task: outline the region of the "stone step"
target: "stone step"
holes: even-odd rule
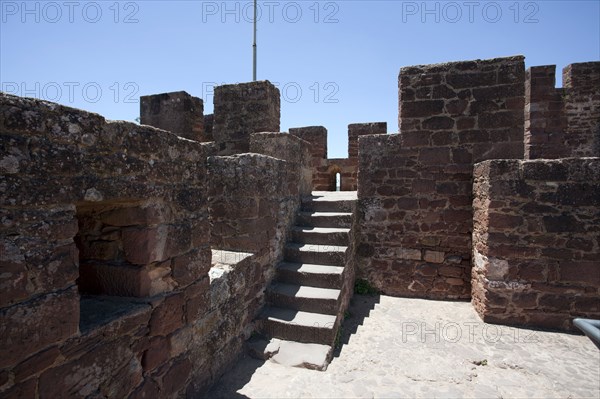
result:
[[[307,343],[314,343],[328,345],[333,345],[335,338],[337,327],[337,320],[336,316],[318,313],[314,313],[274,307],[266,307],[261,314],[262,324],[262,331],[265,335],[286,340]]]
[[[345,266],[345,254],[347,247],[345,246],[311,244],[293,243],[287,243],[285,247],[285,261],[292,262],[318,264],[337,266]]]
[[[340,290],[336,289],[306,286],[275,282],[267,288],[267,301],[277,307],[324,314],[336,315],[339,310],[339,306]]]
[[[315,287],[330,288],[336,288],[338,289],[342,287],[342,282],[344,267],[303,263],[281,262],[276,269],[278,281],[302,285],[306,285]]]
[[[332,346],[312,343],[303,343],[272,338],[268,340],[264,338],[248,340],[249,352],[251,356],[261,360],[269,360],[282,365],[290,367],[296,367],[322,371],[326,370],[328,363],[333,351]]]
[[[313,195],[311,196],[302,197],[302,211],[325,212],[341,212],[345,213],[349,212],[353,212],[356,200],[352,199],[339,199],[334,197],[328,196]]]
[[[332,228],[318,227],[294,226],[292,229],[292,238],[294,242],[306,244],[347,245],[349,244],[349,228]]]
[[[319,212],[307,211],[305,212],[299,212],[299,213],[296,219],[297,224],[301,226],[327,227],[340,228],[350,228],[352,223],[352,213],[344,212]]]

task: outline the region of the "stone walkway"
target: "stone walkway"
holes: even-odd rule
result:
[[[377,296],[372,297],[356,295],[353,299],[349,317],[344,321],[343,345],[325,372],[286,367],[269,361],[263,362],[245,356],[228,374],[222,378],[209,394],[209,398],[356,398],[399,398],[412,397],[435,398],[514,398],[518,397],[541,398],[600,398],[600,351],[584,336],[536,331],[483,324],[469,303],[435,301]]]

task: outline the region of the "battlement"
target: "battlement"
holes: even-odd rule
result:
[[[600,289],[598,228],[600,200],[600,62],[571,64],[563,70],[564,88],[556,88],[554,65],[525,68],[523,56],[403,67],[399,76],[399,134],[387,134],[386,122],[349,124],[348,129],[348,158],[327,159],[327,130],[321,126],[295,128],[281,134],[279,89],[267,81],[220,86],[215,91],[213,115],[203,115],[203,102],[183,91],[141,97],[141,124],[107,121],[103,116],[43,101],[0,93],[0,202],[2,206],[0,292],[0,397],[102,396],[107,397],[200,397],[239,356],[245,341],[262,328],[261,311],[278,293],[265,294],[285,255],[306,263],[309,255],[320,261],[332,258],[343,274],[327,276],[339,283],[342,307],[348,302],[355,273],[383,294],[438,299],[470,299],[485,322],[572,331],[574,317],[600,318],[597,296]],[[342,190],[357,190],[358,200],[322,201],[307,195],[316,190],[335,190],[338,174]],[[301,251],[306,244],[332,230],[324,251]],[[297,215],[302,224],[313,218],[327,224],[321,228],[292,227]],[[289,237],[307,241],[287,246]],[[302,306],[319,307],[305,297]],[[285,329],[295,328],[287,319]]]

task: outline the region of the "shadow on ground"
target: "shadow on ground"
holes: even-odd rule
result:
[[[257,369],[263,365],[265,361],[252,358],[248,354],[248,350],[244,349],[241,357],[232,370],[229,370],[226,374],[226,379],[221,378],[204,397],[209,398],[224,398],[245,399],[249,397],[242,394],[238,393],[245,385],[249,383]],[[380,301],[380,295],[361,295],[355,294],[352,298],[340,331],[339,338],[334,349],[333,357],[336,358],[340,356],[341,352],[349,341],[351,336],[357,332],[359,326],[363,325],[364,321],[375,307]]]
[[[241,356],[234,366],[233,370],[229,370],[225,375],[221,376],[209,391],[204,397],[214,399],[218,398],[229,399],[249,399],[249,397],[239,393],[237,391],[241,390],[251,379],[256,370],[262,366],[265,362],[251,357],[247,354],[247,349],[244,349]],[[221,380],[227,375],[227,384],[221,383]]]
[[[357,332],[359,326],[363,325],[365,319],[380,301],[380,295],[364,295],[354,294],[351,300],[339,333],[339,339],[336,340],[336,346],[334,349],[333,357],[335,358],[339,357],[344,348],[349,341],[351,336]]]

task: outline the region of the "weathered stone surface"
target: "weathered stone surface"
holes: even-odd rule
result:
[[[166,336],[184,325],[184,307],[185,303],[183,294],[179,293],[165,297],[156,307],[153,312],[149,323],[150,335],[154,336],[159,335]]]
[[[317,191],[335,191],[338,189],[336,183],[339,174],[339,191],[357,191],[358,167],[358,137],[363,135],[378,134],[385,134],[387,131],[387,122],[373,122],[371,123],[357,123],[348,125],[348,158],[332,159],[327,159],[327,130],[321,126],[313,126],[290,129],[290,134],[297,136],[307,141],[311,144],[312,159],[312,190]]]
[[[563,69],[564,111],[567,127],[564,137],[566,146],[570,151],[563,156],[586,157],[600,157],[600,136],[597,132],[600,128],[600,62],[577,63],[569,65]]]
[[[363,135],[382,134],[387,134],[387,122],[373,122],[371,123],[356,123],[348,125],[348,157],[352,159],[358,159],[358,137]]]
[[[79,301],[76,286],[65,291],[46,295],[11,307],[0,310],[0,334],[3,338],[0,342],[0,348],[3,355],[0,359],[0,369],[15,365],[31,355],[52,345],[59,344],[78,333],[79,315]]]
[[[216,87],[214,93],[214,111],[213,136],[219,148],[219,155],[229,155],[249,152],[249,144],[250,134],[261,132],[280,132],[280,90],[268,81],[258,81],[233,85],[224,85]]]
[[[289,162],[259,154],[242,154],[228,157],[210,157],[208,160],[211,177],[210,196],[210,210],[212,227],[211,240],[213,248],[264,254],[268,254],[274,259],[280,257],[281,251],[275,249],[281,247],[284,237],[276,233],[281,229],[290,228],[294,213],[299,203],[299,175],[293,173],[294,167]]]
[[[119,341],[98,346],[78,359],[47,371],[40,376],[39,383],[39,392],[40,398],[54,398],[63,396],[74,397],[87,397],[94,394],[98,394],[108,397],[121,397],[126,396],[142,381],[142,367],[137,359],[124,342]]]
[[[311,162],[310,143],[303,140],[292,134],[272,133],[256,133],[251,135],[250,140],[250,152],[262,154],[287,161],[289,164],[290,172],[298,176],[293,178],[298,180],[300,185],[299,192],[300,195],[309,195],[312,190],[312,173]]]
[[[474,172],[474,220],[473,241],[475,262],[472,274],[473,304],[483,319],[498,323],[557,329],[572,329],[570,322],[574,317],[600,318],[597,293],[600,288],[600,264],[597,259],[598,249],[598,220],[597,204],[583,195],[566,200],[560,194],[566,186],[581,185],[581,192],[595,193],[600,185],[600,163],[598,158],[571,159],[526,161],[514,160],[487,161],[476,165]],[[527,193],[520,192],[523,186],[527,187]],[[541,308],[547,317],[538,313]]]
[[[563,69],[563,88],[555,89],[555,65],[530,67],[527,72],[525,112],[525,159],[536,159],[543,158],[552,159],[568,157],[600,156],[600,137],[597,133],[600,126],[600,62],[570,64]]]
[[[213,141],[204,134],[203,100],[192,96],[184,91],[181,91],[140,97],[140,116],[141,124],[148,125],[171,132],[181,137],[202,142]]]
[[[473,164],[480,160],[494,158],[521,158],[523,149],[524,62],[521,56],[494,59],[420,66],[402,68],[399,77],[399,135],[364,136],[359,138],[359,198],[360,244],[373,248],[373,257],[360,257],[358,273],[386,294],[439,298],[470,298],[470,277],[471,235],[473,214],[471,197]],[[407,256],[406,247],[416,251],[413,256]],[[518,223],[512,219],[505,223]]]

